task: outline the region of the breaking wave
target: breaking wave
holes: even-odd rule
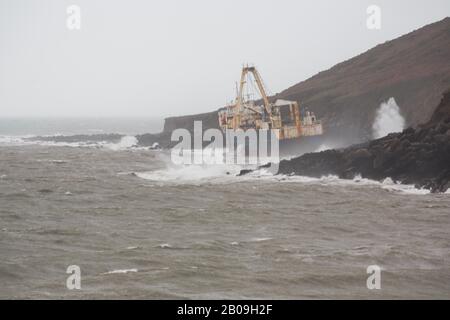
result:
[[[110,149],[115,151],[120,150],[125,150],[133,147],[137,147],[138,141],[136,137],[134,136],[125,136],[121,138],[121,140],[117,143],[110,143],[103,145],[106,147]]]
[[[136,172],[135,175],[141,178],[154,181],[170,182],[180,184],[187,184],[205,181],[212,182],[214,181],[223,182],[224,178],[228,181],[234,177],[240,172],[241,168],[240,166],[219,165],[186,165],[184,166],[174,166],[163,169],[153,171],[141,172]]]
[[[140,178],[156,182],[179,184],[200,184],[205,183],[224,184],[242,181],[263,181],[285,183],[315,184],[335,186],[374,186],[392,192],[415,195],[425,195],[430,193],[430,190],[422,188],[417,188],[413,185],[402,184],[394,181],[390,178],[387,178],[382,181],[377,181],[357,176],[353,179],[342,179],[334,175],[329,175],[318,178],[313,177],[290,175],[276,175],[265,169],[259,169],[242,176],[237,176],[243,167],[236,165],[188,165],[184,166],[172,166],[165,169],[161,169],[153,171],[139,172],[132,173]]]
[[[133,269],[120,269],[109,271],[103,274],[106,274],[104,275],[113,274],[124,274],[132,272],[137,272],[139,271],[135,268],[131,268]]]
[[[405,120],[401,114],[400,109],[393,97],[391,97],[387,102],[383,102],[380,106],[376,113],[376,117],[372,127],[373,131],[373,138],[377,139],[387,135],[387,134],[395,132],[399,132],[403,130],[405,126]]]
[[[242,169],[249,169],[248,167],[239,165],[220,164],[206,165],[172,165],[170,159],[160,159],[167,165],[166,168],[151,171],[139,172],[131,172],[136,176],[143,179],[157,182],[178,184],[225,183],[231,183],[250,180],[266,181],[274,181],[292,183],[333,185],[347,186],[358,185],[368,185],[377,186],[388,191],[406,194],[424,195],[431,192],[427,189],[419,189],[412,185],[406,185],[395,182],[388,178],[381,182],[359,177],[355,177],[353,180],[341,179],[336,176],[331,175],[318,178],[303,176],[274,175],[273,173],[265,169],[259,169],[242,176],[237,176]],[[51,139],[45,140],[40,140],[35,136],[0,136],[0,145],[14,146],[33,145],[73,147],[102,148],[115,151],[149,149],[146,147],[138,147],[138,142],[136,136],[123,136],[118,139],[112,140],[93,141],[89,140],[79,141],[56,141],[58,136],[48,137]],[[163,152],[160,157],[166,156]],[[64,138],[70,138],[67,136],[61,136]],[[325,150],[328,146],[323,146]],[[448,190],[446,194],[450,193]]]
[[[92,148],[104,148],[115,151],[134,149],[148,149],[144,147],[138,147],[138,139],[134,136],[122,136],[118,142],[116,136],[107,137],[103,140],[96,141],[87,136],[83,140],[83,138],[74,141],[73,137],[69,136],[56,135],[50,136],[36,136],[28,135],[26,136],[0,136],[0,146],[20,146],[35,145],[61,147],[72,147],[77,148],[81,147]]]

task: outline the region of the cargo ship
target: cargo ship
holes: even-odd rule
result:
[[[266,88],[260,75],[255,66],[243,66],[240,81],[236,89],[236,99],[225,107],[218,110],[218,119],[220,128],[225,132],[227,130],[245,130],[251,129],[260,130],[269,130],[273,129],[279,141],[280,155],[298,155],[307,152],[315,151],[319,147],[322,140],[323,130],[321,121],[316,117],[314,113],[306,108],[300,108],[299,102],[281,99],[277,99],[271,103],[266,93]],[[248,88],[252,88],[259,93],[261,98],[258,100],[253,99],[253,95],[248,93]],[[248,94],[244,94],[246,88]]]

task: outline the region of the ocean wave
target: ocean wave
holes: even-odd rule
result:
[[[259,242],[272,240],[274,238],[268,237],[255,237],[251,238],[247,241],[250,242]]]
[[[139,172],[135,172],[135,175],[143,179],[155,181],[168,182],[179,184],[187,184],[201,182],[212,182],[214,181],[223,182],[226,178],[228,181],[234,177],[240,172],[241,168],[240,166],[219,165],[185,165],[183,166],[173,166],[163,169],[153,171]]]
[[[13,146],[18,145],[22,145],[26,144],[26,140],[24,139],[36,137],[32,135],[26,136],[9,136],[1,135],[0,138],[0,145],[5,145],[9,146],[11,145]]]
[[[132,272],[134,273],[139,271],[137,270],[139,269],[133,268],[129,269],[118,269],[106,272],[107,273],[103,273],[104,275],[113,274],[124,274]]]
[[[105,137],[105,140],[99,140],[95,139],[95,136],[81,136],[77,139],[73,136],[54,135],[48,136],[40,136],[28,135],[26,136],[0,136],[0,146],[22,146],[35,145],[57,147],[90,148],[104,148],[115,151],[128,150],[147,150],[147,147],[139,147],[137,138],[134,136],[122,136],[118,142],[115,135],[111,135],[110,138]]]
[[[430,194],[430,190],[423,188],[417,188],[413,185],[403,184],[396,182],[389,178],[379,181],[369,179],[358,176],[352,179],[342,179],[334,175],[329,175],[318,178],[314,177],[290,175],[276,175],[265,169],[256,170],[244,176],[237,176],[243,167],[238,165],[186,165],[182,166],[170,166],[164,169],[142,172],[134,172],[134,175],[143,179],[168,183],[182,184],[215,183],[221,184],[228,183],[253,180],[286,183],[317,184],[335,186],[374,186],[388,191],[402,194],[417,195],[425,195]]]
[[[103,146],[113,151],[124,150],[134,147],[137,147],[138,141],[136,137],[134,136],[125,136],[121,138],[121,140],[117,143],[108,143]]]
[[[321,184],[325,185],[346,186],[377,186],[388,191],[396,192],[406,194],[419,195],[423,195],[430,194],[430,190],[423,188],[417,188],[413,185],[403,184],[393,181],[390,177],[386,178],[382,181],[378,181],[364,178],[358,175],[352,179],[342,179],[337,176],[333,175],[328,175],[319,178],[315,178],[302,176],[281,176],[280,181],[294,182],[311,183]]]

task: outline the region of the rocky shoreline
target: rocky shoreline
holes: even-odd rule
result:
[[[345,179],[351,179],[358,175],[375,180],[382,180],[389,177],[395,181],[407,184],[414,184],[416,187],[430,189],[431,192],[445,192],[450,186],[450,89],[444,95],[440,103],[429,122],[416,128],[409,128],[400,133],[394,133],[376,140],[342,149],[325,151],[317,153],[310,153],[288,160],[280,161],[278,174],[299,175],[317,177],[333,174]]]

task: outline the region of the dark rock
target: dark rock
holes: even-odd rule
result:
[[[253,172],[253,170],[247,169],[242,169],[244,170],[240,170],[239,174],[236,176],[242,176],[247,174]]]
[[[373,156],[372,155],[366,148],[361,148],[363,149],[358,149],[352,152],[351,152],[350,156],[355,159],[367,159]]]
[[[444,95],[435,112],[440,116],[433,116],[429,122],[416,129],[409,128],[400,133],[392,134],[376,140],[371,141],[363,146],[353,146],[339,150],[328,150],[323,152],[306,154],[300,157],[280,162],[279,173],[284,174],[289,174],[293,172],[298,175],[304,175],[316,177],[331,174],[337,175],[342,178],[351,179],[358,173],[367,178],[381,180],[388,177],[401,182],[427,188],[434,192],[444,192],[450,187],[450,144],[449,131],[446,120],[450,117],[450,89]]]

